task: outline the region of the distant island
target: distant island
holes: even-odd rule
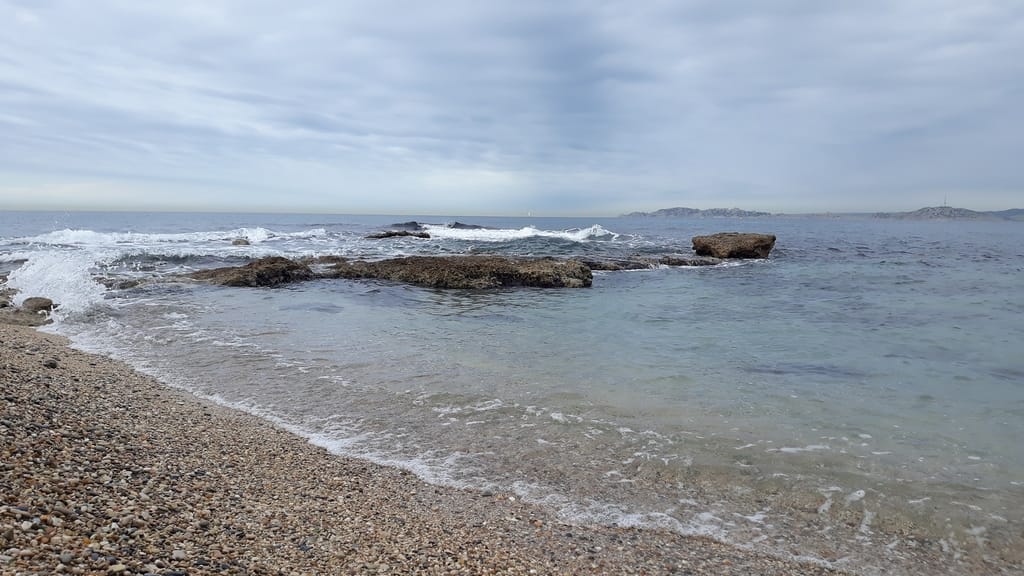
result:
[[[922,208],[914,211],[902,212],[854,213],[800,214],[774,214],[774,216],[805,217],[819,217],[840,218],[844,217],[904,220],[1001,220],[1024,221],[1024,209],[1020,208],[997,211],[976,211],[964,208],[944,206]],[[676,207],[647,212],[639,211],[621,215],[625,218],[703,218],[726,217],[736,218],[773,216],[772,213],[729,208],[700,209],[684,207]]]
[[[753,217],[772,216],[767,212],[749,211],[736,208],[726,208],[700,209],[681,207],[676,207],[657,210],[653,212],[633,212],[628,214],[624,214],[623,217],[679,218],[710,217]]]
[[[886,219],[927,220],[988,220],[997,219],[1024,220],[1024,209],[1014,209],[999,211],[977,211],[961,208],[946,206],[938,206],[936,207],[927,207],[909,212],[883,212],[875,213],[872,217]]]

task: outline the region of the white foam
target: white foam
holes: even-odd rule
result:
[[[327,234],[325,229],[321,228],[289,233],[276,232],[262,227],[254,227],[219,231],[180,233],[99,232],[91,230],[65,229],[39,235],[14,239],[12,243],[52,245],[59,246],[86,246],[90,247],[109,246],[150,246],[155,244],[208,242],[213,241],[230,241],[241,237],[252,243],[259,243],[278,238],[282,239],[295,238],[301,239],[319,237]]]
[[[106,291],[105,287],[93,280],[91,272],[97,261],[97,254],[80,251],[46,251],[33,254],[31,258],[21,266],[10,273],[6,285],[19,291],[14,300],[14,305],[20,305],[27,297],[40,296],[49,298],[60,306],[53,315],[58,319],[70,313],[83,312],[102,300]]]
[[[819,445],[815,444],[802,447],[793,447],[771,448],[766,450],[766,452],[796,453],[827,450],[831,448],[827,445]]]
[[[546,238],[561,239],[576,242],[584,242],[596,240],[616,240],[620,235],[610,231],[599,225],[594,225],[587,228],[561,231],[549,231],[530,226],[518,229],[473,229],[453,228],[442,225],[424,225],[423,229],[430,234],[432,238],[487,242],[505,242],[530,238]]]

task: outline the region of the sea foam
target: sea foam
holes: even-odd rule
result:
[[[542,230],[532,226],[516,229],[454,228],[443,225],[433,225],[427,224],[422,227],[434,238],[462,240],[484,242],[505,242],[533,238],[544,238],[559,239],[576,242],[584,242],[598,240],[616,240],[620,235],[608,230],[599,225],[594,225],[586,228],[557,231]]]
[[[91,252],[79,251],[51,252],[34,253],[24,264],[10,273],[6,285],[19,291],[14,300],[14,305],[20,305],[27,297],[42,296],[49,298],[59,305],[58,311],[54,314],[59,317],[68,313],[83,312],[102,300],[106,291],[104,286],[94,281],[90,272],[97,262],[97,255]]]

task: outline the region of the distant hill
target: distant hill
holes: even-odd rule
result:
[[[960,208],[945,206],[939,207],[927,207],[909,212],[882,212],[874,214],[874,218],[893,219],[924,220],[984,220],[1001,219],[1024,220],[1024,209],[1015,209],[993,212],[983,212]]]
[[[653,212],[635,212],[623,215],[623,217],[642,217],[665,218],[684,218],[707,217],[752,217],[769,216],[772,214],[765,212],[749,211],[736,208],[727,208],[701,209],[682,207],[677,207],[657,210]]]
[[[990,212],[988,213],[998,217],[1014,220],[1024,221],[1024,209],[1017,208],[1019,209],[1012,209],[1000,211]]]

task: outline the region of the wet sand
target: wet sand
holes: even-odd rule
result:
[[[4,574],[368,574],[771,574],[816,575],[840,573],[818,565],[775,558],[706,539],[653,530],[577,526],[562,523],[541,509],[503,494],[430,486],[408,472],[334,455],[253,416],[221,407],[163,385],[113,360],[72,350],[64,339],[26,327],[0,324],[0,571]]]

